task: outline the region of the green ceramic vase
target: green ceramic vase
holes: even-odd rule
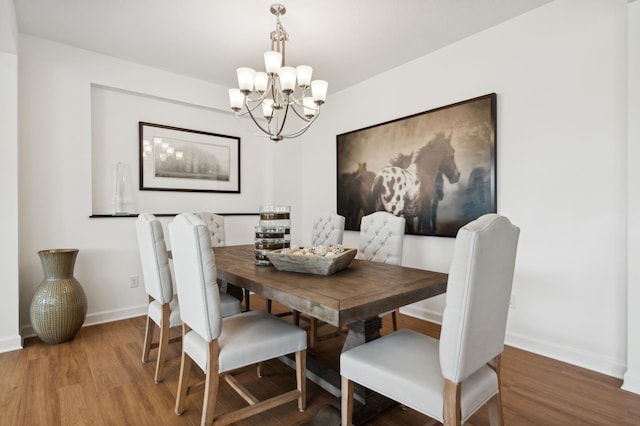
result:
[[[83,288],[73,275],[76,258],[78,253],[78,249],[51,249],[38,252],[43,267],[44,279],[37,288],[32,300],[30,310],[31,323],[34,331],[41,340],[48,344],[56,344],[68,341],[74,338],[76,334],[82,326],[86,317],[87,307],[87,300]]]

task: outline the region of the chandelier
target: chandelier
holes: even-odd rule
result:
[[[273,141],[297,137],[303,134],[319,116],[321,106],[325,101],[328,84],[324,79],[311,81],[312,67],[304,65],[293,68],[285,65],[285,44],[289,37],[280,21],[280,16],[286,14],[286,8],[281,4],[273,4],[270,8],[271,13],[276,16],[277,22],[275,31],[271,32],[271,50],[264,54],[265,72],[256,72],[253,68],[243,67],[237,69],[238,88],[230,89],[229,94],[231,109],[236,112],[236,116],[249,115],[257,127]],[[285,129],[286,120],[295,114],[302,121],[298,123],[299,129],[291,131],[290,123]]]

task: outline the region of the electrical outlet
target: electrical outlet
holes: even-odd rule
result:
[[[511,294],[511,295],[509,303],[509,308],[511,309],[515,309],[516,307],[516,298],[515,294]]]
[[[135,275],[130,277],[130,281],[129,284],[130,284],[130,288],[135,288],[139,287],[139,276]]]

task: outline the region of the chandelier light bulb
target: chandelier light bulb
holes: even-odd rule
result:
[[[312,97],[306,96],[308,97],[303,98],[303,105],[304,115],[309,119],[313,118],[315,116],[317,107]]]
[[[325,101],[328,87],[328,82],[323,80],[315,80],[311,82],[311,89],[314,102],[318,105],[322,105]]]
[[[240,91],[246,95],[252,92],[254,84],[255,72],[252,68],[246,67],[241,67],[237,69],[237,75],[238,83]]]
[[[267,119],[271,119],[273,116],[273,107],[274,101],[271,99],[264,99],[262,103],[263,116]]]
[[[282,64],[282,54],[278,52],[274,51],[269,51],[264,53],[265,69],[268,74],[277,74]]]
[[[229,96],[231,108],[234,112],[238,112],[242,110],[244,103],[245,99],[245,95],[238,89],[229,89]]]
[[[281,67],[278,73],[279,78],[280,82],[280,87],[282,91],[286,94],[290,94],[294,91],[296,84],[296,69],[292,67]]]
[[[267,73],[263,72],[256,72],[255,75],[254,81],[255,91],[260,95],[267,91],[268,86],[269,82],[269,77]]]
[[[313,68],[307,65],[301,65],[296,68],[297,79],[299,87],[306,90],[310,85],[312,74]]]

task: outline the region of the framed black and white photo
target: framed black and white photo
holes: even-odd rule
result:
[[[240,193],[240,138],[238,137],[143,122],[139,122],[140,155],[140,190],[217,192]]]
[[[493,93],[343,134],[337,135],[337,211],[346,218],[345,229],[358,231],[362,216],[377,211],[386,211],[406,218],[406,234],[454,237],[460,227],[486,213],[496,212],[496,94]]]

